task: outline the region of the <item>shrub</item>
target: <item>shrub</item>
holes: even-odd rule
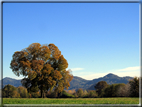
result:
[[[62,95],[61,93],[60,98],[74,98],[75,96],[66,92],[67,91],[62,91]]]
[[[94,98],[98,97],[98,93],[94,90],[89,90],[87,95],[84,97],[90,98]]]
[[[26,88],[21,86],[20,85],[17,89],[18,93],[19,93],[21,98],[28,98],[29,96],[29,95]]]
[[[53,91],[49,91],[46,93],[46,97],[49,98],[56,98],[57,97],[57,93]]]
[[[78,89],[76,93],[79,98],[80,96],[80,98],[84,96],[83,89],[79,88],[81,89]]]
[[[32,92],[30,93],[32,98],[39,98],[40,97],[40,93],[38,92]]]

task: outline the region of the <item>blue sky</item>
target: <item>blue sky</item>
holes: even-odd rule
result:
[[[47,44],[54,43],[59,48],[61,52],[67,60],[69,65],[67,69],[71,69],[74,76],[78,76],[90,80],[96,78],[101,77],[109,73],[113,73],[121,77],[126,76],[139,76],[140,71],[140,67],[139,34],[139,3],[4,3],[3,6],[3,77],[9,77],[19,79],[23,78],[15,76],[10,67],[10,63],[13,55],[15,51],[20,51],[28,46],[33,43]]]

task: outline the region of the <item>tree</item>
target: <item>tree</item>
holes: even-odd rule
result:
[[[84,96],[83,89],[81,88],[79,88],[76,93],[78,97],[83,97]]]
[[[20,86],[17,88],[18,92],[19,93],[21,98],[28,98],[29,97],[29,93],[28,93],[26,88],[21,86]]]
[[[123,83],[119,88],[118,86],[117,96],[120,97],[129,97],[130,95],[130,84],[123,85]]]
[[[98,94],[100,96],[104,89],[108,87],[109,86],[106,81],[101,81],[99,82],[94,86],[96,90],[96,91]]]
[[[138,77],[134,77],[133,79],[129,81],[130,87],[130,96],[133,97],[139,97],[139,78]]]
[[[89,90],[87,96],[86,97],[90,98],[94,98],[98,97],[98,92],[97,94],[95,90]]]
[[[17,92],[16,87],[13,86],[9,84],[8,85],[4,85],[6,86],[2,89],[2,96],[8,98],[19,98],[20,96],[21,95]]]
[[[40,89],[41,97],[45,96],[44,95],[45,91],[48,91],[53,89],[57,92],[59,93],[63,91],[64,88],[68,89],[69,85],[70,86],[69,82],[71,81],[73,77],[70,72],[70,70],[66,70],[67,66],[68,68],[68,63],[66,59],[61,55],[61,51],[58,48],[58,47],[53,44],[46,45],[42,45],[42,46],[38,43],[34,43],[30,45],[28,45],[30,46],[20,51],[18,51],[13,54],[13,58],[11,62],[10,67],[14,73],[14,74],[18,76],[23,75],[24,77],[21,82],[22,82],[22,85],[26,87],[29,93],[30,92],[38,92]]]
[[[121,83],[117,84],[113,84],[107,87],[104,91],[104,97],[115,97],[119,96],[120,91],[119,93],[119,91],[120,87],[124,87],[126,85],[124,83]]]

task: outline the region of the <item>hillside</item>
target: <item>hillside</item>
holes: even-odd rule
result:
[[[95,90],[94,86],[100,81],[106,81],[110,86],[110,84],[119,83],[123,83],[127,84],[131,78],[132,80],[133,78],[128,76],[126,77],[120,77],[111,73],[101,78],[95,79],[92,80],[90,84],[93,84],[87,89],[90,90]]]
[[[95,89],[94,87],[97,82],[101,81],[105,81],[109,84],[119,83],[123,83],[127,84],[130,78],[131,79],[133,78],[131,77],[126,76],[128,77],[120,77],[114,74],[110,73],[109,74],[103,77],[96,79],[90,80],[86,80],[80,77],[74,76],[73,80],[70,82],[70,87],[68,88],[69,90],[83,88],[81,89],[91,90],[95,90]],[[3,79],[3,87],[8,84],[10,84],[16,87],[21,86],[21,80],[12,79],[12,78],[7,77]]]
[[[71,80],[69,90],[74,89],[83,88],[83,90],[86,86],[87,87],[91,86],[86,83],[91,82],[91,80],[86,80],[80,77],[74,76],[72,82]]]
[[[90,80],[86,80],[76,76],[70,83],[71,84],[69,88],[69,90],[76,89],[80,88],[88,90],[95,90],[94,85],[95,87],[95,83],[96,84],[100,81],[105,81],[109,84],[119,83],[123,83],[127,84],[130,78],[131,79],[133,78],[131,77],[126,76],[128,77],[120,77],[114,74],[110,73],[105,76],[97,79]]]
[[[7,77],[3,79],[3,88],[4,86],[9,84],[14,86],[17,87],[22,85],[21,82],[21,80],[17,80],[12,78]],[[0,86],[1,84],[1,79],[0,81]]]

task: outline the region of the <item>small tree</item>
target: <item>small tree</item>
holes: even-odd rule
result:
[[[83,97],[84,96],[83,89],[79,88],[81,89],[78,89],[76,93],[78,97]]]
[[[104,91],[104,96],[107,97],[117,97],[118,96],[118,92],[120,88],[120,87],[124,87],[126,85],[123,83],[119,83],[121,84],[113,84],[107,87]],[[119,93],[120,93],[120,92],[119,91]]]
[[[9,84],[8,85],[4,85],[6,86],[2,89],[2,96],[8,98],[17,98],[15,97],[19,98],[20,96],[21,95],[17,92],[16,87],[13,86]]]
[[[41,95],[41,97],[44,97],[46,91],[52,90],[54,88],[57,93],[58,93],[62,92],[65,87],[67,90],[70,85],[69,82],[72,80],[73,76],[71,75],[69,70],[66,70],[67,66],[68,68],[68,63],[66,59],[61,55],[61,51],[58,48],[58,47],[53,44],[45,45],[42,46],[38,43],[33,43],[28,47],[22,50],[23,51],[18,51],[13,54],[13,58],[11,62],[10,67],[14,73],[14,74],[18,76],[23,75],[25,78],[21,81],[23,86],[27,88],[28,92],[38,92],[40,89]]]
[[[133,79],[129,81],[130,87],[130,96],[133,97],[139,97],[139,79],[140,78],[137,77],[133,78]]]
[[[116,96],[115,89],[115,85],[117,84],[113,84],[109,86],[104,90],[105,95],[104,93],[105,98],[106,97],[115,97]]]
[[[119,97],[129,97],[130,95],[130,84],[125,84],[127,85],[122,85],[118,88],[117,95]]]
[[[98,97],[98,93],[94,90],[89,90],[87,96],[89,98],[94,98]]]
[[[87,90],[85,90],[83,91],[84,97],[86,97],[88,93]]]
[[[101,94],[105,88],[107,88],[109,86],[106,81],[101,81],[99,82],[94,86],[96,90],[96,92],[97,92],[100,97],[101,95]]]
[[[29,96],[29,92],[28,94],[27,89],[21,86],[20,86],[17,88],[18,92],[19,93],[21,98],[28,98]]]

